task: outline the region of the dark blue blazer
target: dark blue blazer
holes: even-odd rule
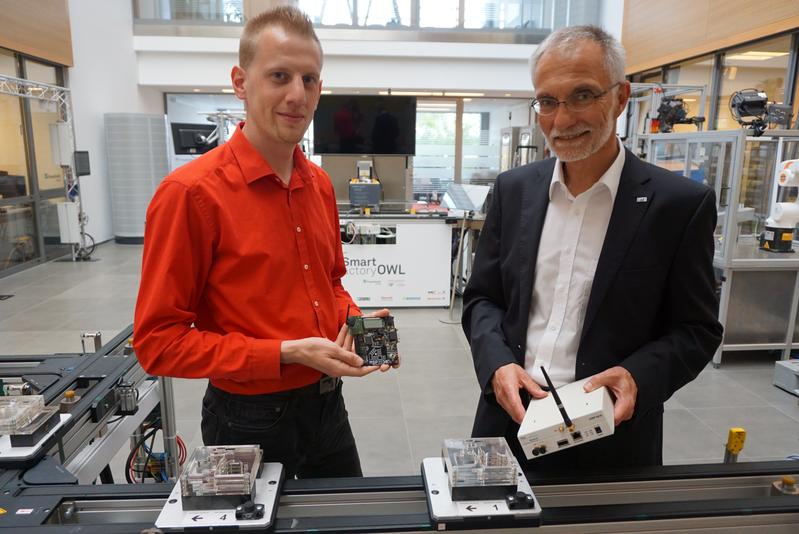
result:
[[[598,456],[607,467],[662,464],[662,404],[678,389],[696,377],[712,357],[722,338],[712,261],[714,252],[713,236],[717,217],[713,190],[646,162],[627,151],[618,189],[589,298],[577,356],[575,375],[578,380],[618,365],[627,368],[639,386],[634,418],[618,426],[614,435],[548,458],[568,453],[574,466],[595,465]],[[472,272],[464,294],[463,329],[470,343],[479,385],[482,390],[473,427],[473,436],[513,436],[518,428],[494,399],[490,381],[497,368],[514,362],[524,366],[524,354],[540,236],[549,202],[548,193],[555,162],[554,158],[509,170],[497,178],[492,201],[478,244]]]

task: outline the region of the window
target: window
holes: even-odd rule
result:
[[[61,146],[68,145],[63,141],[70,136],[64,129],[68,127],[60,118],[57,106],[55,102],[32,99],[30,103],[30,124],[34,141],[37,181],[40,193],[50,190],[64,191],[64,178],[61,166],[60,158],[64,157],[68,158],[72,150],[67,148],[67,156],[60,155]]]
[[[423,28],[456,28],[459,24],[459,0],[437,0],[433,1],[429,0],[425,1],[420,1],[419,12],[419,26]]]
[[[411,0],[373,0],[365,4],[359,3],[358,8],[358,25],[365,27],[375,26],[382,27],[399,27],[403,26],[408,27],[411,23]]]
[[[517,99],[497,99],[482,98],[464,101],[463,128],[463,141],[462,182],[479,185],[493,185],[496,177],[500,171],[501,135],[503,129],[512,126],[529,126],[531,121],[529,101]],[[537,158],[542,159],[540,153]]]
[[[594,0],[549,0],[544,3],[543,12],[544,28],[548,28],[553,30],[568,26],[584,24],[598,24],[600,20],[600,14],[601,2]]]
[[[38,256],[38,249],[35,230],[33,204],[17,204],[15,205],[0,205],[0,273],[7,269],[32,260]]]
[[[640,83],[663,83],[663,76],[662,69],[658,69],[658,70],[645,73],[641,75]]]
[[[298,7],[308,15],[312,22],[316,25],[332,26],[339,25],[346,25],[351,26],[353,23],[353,8],[350,1],[346,0],[300,0]]]
[[[29,80],[54,85],[58,85],[56,67],[26,59],[24,63],[25,65],[25,78]]]
[[[688,86],[705,86],[704,110],[700,111],[699,93],[693,94],[683,94],[678,96],[683,102],[687,117],[703,116],[707,119],[710,108],[711,98],[710,94],[714,57],[710,55],[670,66],[666,73],[666,83]],[[674,125],[673,131],[677,132],[684,131],[696,131],[697,127],[691,124],[681,125]],[[706,130],[706,122],[702,128]]]
[[[0,203],[5,199],[29,195],[28,173],[24,140],[20,97],[0,94]]]
[[[166,93],[166,113],[169,122],[196,124],[206,125],[214,121],[208,119],[214,110],[228,112],[232,115],[244,115],[244,103],[232,94],[218,94]],[[237,120],[230,120],[225,123],[224,139],[227,140],[232,136]]]
[[[38,244],[35,231],[33,203],[17,204],[13,200],[30,195],[25,144],[24,143],[22,116],[22,103],[20,97],[0,94],[0,272],[34,259],[38,256]]]
[[[494,29],[523,29],[543,28],[544,6],[544,0],[479,0],[465,3],[464,27],[469,28]]]
[[[496,133],[491,131],[491,113],[487,111],[468,111],[464,109],[462,125],[463,131],[463,147],[462,178],[463,182],[477,184],[492,183],[496,176],[499,165],[499,147]]]
[[[600,11],[603,3],[595,0],[569,0],[569,15],[567,25],[599,24],[601,18]]]
[[[413,158],[413,197],[417,199],[434,193],[441,194],[445,192],[449,184],[454,180],[455,170],[455,149],[456,105],[455,101],[441,100],[419,100],[417,104],[416,145],[416,154]]]
[[[765,92],[770,102],[783,103],[785,99],[784,91],[790,50],[790,35],[768,40],[727,51],[724,56],[721,86],[718,99],[718,107],[717,130],[741,128],[729,110],[729,100],[733,93],[745,89],[757,89]]]
[[[243,0],[134,0],[134,17],[139,20],[171,20],[180,21],[187,20],[220,23],[242,24],[244,20],[243,15]]]
[[[4,49],[0,49],[0,75],[2,75],[14,77],[18,77],[15,58],[14,54],[10,51]]]
[[[65,200],[63,161],[70,159],[73,151],[71,133],[65,127],[62,115],[64,111],[42,88],[34,85],[24,92],[28,97],[0,94],[0,274],[12,272],[24,264],[60,256],[70,252],[71,245],[61,245],[56,205]],[[0,50],[0,76],[22,77],[17,69],[18,65],[23,67],[24,77],[33,82],[61,86],[61,68],[29,59],[10,51]]]
[[[793,100],[793,107],[792,114],[793,121],[792,128],[796,129],[799,125],[799,72],[797,72],[797,79],[795,85],[795,92]],[[799,325],[799,322],[796,324]]]
[[[416,154],[413,159],[413,194],[417,199],[435,192],[442,194],[454,180],[457,166],[460,165],[461,183],[491,186],[500,170],[501,134],[503,129],[512,126],[528,126],[531,120],[529,101],[520,99],[465,98],[463,104],[462,127],[462,158],[460,162],[456,161],[456,102],[442,99],[430,100],[419,100],[417,104],[417,121]]]
[[[39,215],[40,225],[39,229],[43,239],[45,258],[48,260],[66,255],[71,251],[71,245],[61,243],[57,206],[62,203],[68,202],[65,197],[55,197],[42,200],[39,206]]]

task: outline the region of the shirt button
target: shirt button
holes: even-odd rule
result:
[[[556,332],[557,328],[556,326],[551,326],[550,325],[549,330],[554,332],[555,330]]]
[[[310,268],[311,267],[307,264],[304,264],[304,268],[305,270],[309,270]]]
[[[317,307],[319,306],[319,302],[316,300],[314,300],[313,303],[314,306]]]
[[[296,228],[296,232],[300,233],[302,230],[300,226],[297,226]]]

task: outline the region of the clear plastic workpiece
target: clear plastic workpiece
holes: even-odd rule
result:
[[[448,477],[452,500],[481,500],[501,498],[516,492],[518,480],[517,472],[518,466],[505,438],[448,439],[444,441],[442,453]]]
[[[44,400],[42,395],[31,395],[29,396],[6,396],[0,397],[0,434],[16,434],[19,430],[28,425],[41,414],[45,407]]]
[[[194,450],[190,459],[180,478],[183,510],[207,510],[232,508],[255,498],[255,482],[262,466],[262,451],[257,445],[240,445],[238,446],[217,446],[199,447]]]

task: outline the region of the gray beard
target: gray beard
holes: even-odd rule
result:
[[[563,134],[565,132],[550,131],[550,135],[546,138],[552,152],[563,162],[568,162],[579,161],[587,158],[595,153],[606,143],[613,132],[614,124],[612,116],[612,112],[609,112],[598,136],[595,135],[596,131],[592,129],[591,134],[593,138],[590,142],[578,147],[560,151],[556,149],[551,139]]]

